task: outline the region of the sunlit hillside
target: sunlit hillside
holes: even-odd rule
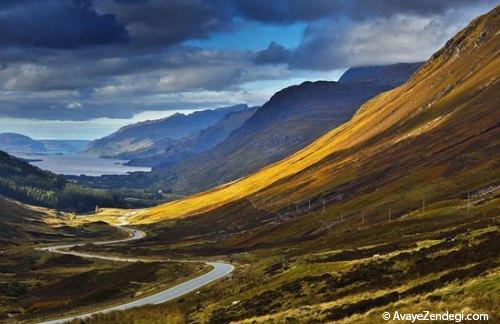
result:
[[[331,131],[301,151],[250,176],[203,193],[136,213],[129,220],[138,223],[149,223],[173,218],[193,215],[209,211],[231,202],[246,198],[258,204],[279,207],[291,202],[297,202],[323,191],[363,177],[359,169],[349,167],[381,158],[378,154],[383,151],[386,159],[401,146],[408,147],[407,157],[413,158],[417,169],[427,157],[421,156],[422,151],[412,152],[411,147],[427,136],[437,136],[447,144],[442,147],[433,147],[433,141],[425,145],[439,152],[450,152],[471,140],[484,137],[493,140],[481,149],[487,151],[498,146],[498,110],[498,77],[500,70],[498,54],[500,43],[498,7],[488,14],[479,17],[452,39],[439,51],[405,84],[395,89],[379,95],[362,106],[350,121]],[[487,167],[489,163],[495,163],[491,156],[477,158],[484,160],[483,167]],[[433,172],[439,177],[443,169],[435,168]]]

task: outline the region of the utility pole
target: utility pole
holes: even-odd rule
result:
[[[308,205],[308,209],[310,212],[311,208],[311,202],[309,199]]]
[[[468,189],[467,194],[467,216],[470,216],[470,192]]]
[[[296,211],[298,214],[299,210],[299,203],[296,203]]]

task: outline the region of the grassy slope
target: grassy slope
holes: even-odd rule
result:
[[[117,263],[84,259],[76,257],[67,262],[56,256],[35,254],[37,263],[30,270],[36,278],[42,278],[38,284],[30,286],[27,294],[19,296],[16,300],[19,306],[24,311],[15,319],[31,321],[42,318],[57,318],[71,314],[89,311],[127,302],[168,288],[184,281],[191,276],[199,275],[207,270],[205,266],[200,264],[180,263],[173,262],[169,263],[152,262],[142,263]]]
[[[496,108],[500,63],[498,58],[499,34],[494,32],[499,30],[498,9],[487,18],[482,17],[475,20],[469,27],[458,34],[440,51],[436,54],[403,86],[382,94],[364,104],[350,121],[331,131],[301,151],[250,176],[219,188],[140,212],[131,220],[140,223],[146,223],[198,214],[216,209],[225,204],[245,198],[249,198],[259,204],[269,207],[269,197],[275,198],[273,203],[278,206],[301,200],[350,181],[359,181],[363,176],[353,165],[366,167],[373,158],[385,158],[378,155],[381,151],[390,154],[403,145],[410,150],[403,153],[402,158],[411,158],[410,167],[418,170],[426,162],[425,151],[411,149],[414,143],[420,143],[420,148],[434,149],[435,153],[452,151],[460,146],[464,155],[469,141],[492,141],[483,143],[490,147],[479,147],[479,153],[485,156],[473,156],[477,165],[497,167],[493,156],[488,156],[488,149],[497,150],[497,141],[499,113]],[[437,147],[427,137],[437,138],[441,141]],[[429,175],[427,180],[432,180],[433,176],[442,175],[442,171],[436,166],[437,175]],[[450,194],[464,185],[456,184]],[[491,172],[498,172],[496,167]]]
[[[307,242],[274,249],[260,249],[232,255],[229,260],[238,267],[232,278],[219,281],[214,285],[201,289],[199,293],[168,303],[98,316],[89,323],[113,323],[122,322],[145,323],[163,323],[168,318],[170,323],[226,323],[239,320],[249,323],[319,323],[343,320],[349,323],[361,321],[367,323],[380,322],[381,313],[388,310],[411,312],[423,310],[459,312],[487,312],[495,323],[499,301],[498,293],[498,222],[494,219],[483,217],[482,211],[488,206],[474,206],[471,216],[410,217],[389,223],[377,224],[365,224],[363,228],[355,228],[353,222],[345,220],[346,226],[334,228],[330,234],[323,236],[321,247],[307,246]],[[489,197],[486,204],[498,205],[498,193],[496,199]],[[440,212],[438,206],[429,206],[429,212],[435,214]],[[145,250],[134,251],[129,249],[129,253],[140,252],[150,252],[152,247],[148,246]],[[156,251],[164,257],[166,251]]]
[[[45,235],[52,235],[56,234],[56,231],[46,224],[44,219],[46,215],[43,211],[32,208],[22,204],[0,196],[0,247],[4,244],[20,243],[32,240],[36,237],[41,237]]]
[[[10,199],[0,195],[0,247],[8,247],[26,244],[33,244],[55,242],[60,242],[63,240],[69,240],[99,237],[104,238],[110,237],[114,238],[124,236],[123,232],[103,222],[89,222],[83,218],[76,218],[71,214],[65,213],[52,209],[28,205]]]

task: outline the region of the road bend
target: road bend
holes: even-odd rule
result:
[[[212,267],[211,271],[159,292],[133,301],[110,307],[82,314],[41,322],[39,324],[60,324],[69,322],[73,320],[88,319],[93,315],[117,311],[121,311],[142,306],[160,304],[185,295],[226,276],[234,270],[234,266],[225,262],[175,260],[177,262],[202,262]],[[92,253],[87,253],[69,250],[74,247],[84,245],[88,243],[76,243],[71,244],[42,247],[38,250],[55,253],[72,255],[86,258],[90,258],[122,262],[147,262],[151,260],[136,258],[130,258],[100,255]],[[101,245],[105,245],[140,240],[146,236],[145,232],[140,230],[121,226],[116,226],[121,230],[129,233],[129,237],[122,239],[95,242],[92,244]],[[174,260],[168,260],[169,263]]]

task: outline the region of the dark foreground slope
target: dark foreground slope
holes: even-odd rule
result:
[[[6,244],[17,244],[35,240],[46,235],[53,234],[57,232],[43,222],[44,213],[28,207],[22,204],[2,196],[0,196],[0,248]]]

